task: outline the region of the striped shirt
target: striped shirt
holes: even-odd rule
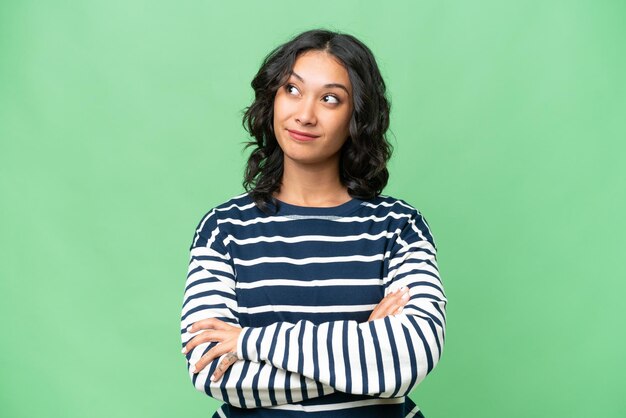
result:
[[[420,212],[403,200],[383,195],[368,200],[354,199],[335,207],[303,207],[280,202],[278,213],[268,215],[259,210],[246,192],[213,208],[199,222],[190,247],[190,260],[181,313],[181,336],[183,346],[197,334],[187,333],[187,327],[198,320],[214,317],[243,329],[237,343],[237,360],[218,382],[209,379],[221,359],[216,359],[197,374],[188,371],[193,385],[211,397],[225,402],[213,417],[302,417],[314,412],[315,417],[403,418],[423,416],[408,395],[438,363],[444,346],[447,301],[437,268],[435,243],[428,224]],[[409,287],[410,298],[400,314],[370,321],[369,316],[374,308],[386,295],[402,286]],[[187,353],[188,369],[216,343],[202,343]]]

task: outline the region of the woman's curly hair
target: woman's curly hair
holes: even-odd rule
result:
[[[340,180],[353,198],[370,199],[380,194],[386,185],[389,177],[387,165],[393,149],[385,136],[389,125],[390,103],[386,96],[386,87],[374,57],[369,48],[352,35],[320,29],[305,31],[276,48],[266,56],[258,72],[251,83],[255,93],[255,99],[245,110],[242,123],[253,139],[246,143],[245,149],[251,146],[255,147],[248,158],[243,185],[259,209],[268,214],[270,202],[277,211],[279,204],[272,194],[280,188],[283,171],[283,153],[277,142],[273,128],[273,105],[276,92],[287,80],[299,55],[310,50],[324,51],[336,57],[347,69],[353,92],[353,111],[349,125],[349,136],[340,151]]]

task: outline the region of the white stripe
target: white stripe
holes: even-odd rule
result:
[[[317,328],[317,337],[318,359],[319,381],[327,383],[330,381],[330,376],[329,357],[326,343],[328,336],[329,322],[321,323]]]
[[[360,352],[361,350],[366,352],[366,356],[371,353],[367,353],[372,347],[366,347],[360,346],[360,342],[358,336],[358,331],[357,326],[350,326],[354,323],[348,323],[347,329],[348,353],[348,363],[351,369],[351,383],[352,381],[351,393],[363,393],[363,367],[366,365],[361,365]]]
[[[242,381],[243,395],[246,404],[246,408],[256,407],[256,401],[254,398],[252,389],[252,384],[254,377],[259,371],[260,363],[256,362],[250,362],[249,367],[247,371],[245,376]],[[245,364],[242,362],[236,362],[238,363]]]
[[[210,342],[201,343],[192,349],[190,358],[188,361],[191,366],[195,365],[199,361]],[[197,377],[195,382],[195,386],[199,391],[204,392],[205,383],[208,376],[207,367],[206,369],[201,370]],[[191,379],[193,379],[193,374],[190,367],[189,374]]]
[[[314,366],[313,361],[313,350],[315,349],[313,346],[313,338],[314,327],[311,322],[306,321],[302,324],[305,328],[304,331],[303,340],[301,348],[302,352],[302,356],[305,360],[303,363],[303,367],[302,374],[306,376],[313,376]],[[306,361],[306,359],[311,359],[311,361]]]
[[[269,358],[269,352],[271,347],[272,339],[265,337],[260,342],[260,346],[259,351],[257,354],[257,358]],[[266,328],[265,335],[275,335],[277,326],[277,323],[273,323]]]
[[[197,247],[192,248],[190,252],[191,256],[209,256],[219,258],[227,261],[230,260],[229,254],[223,254],[218,252],[212,248],[207,244],[207,246],[203,246]],[[206,260],[201,260],[204,261]]]
[[[218,228],[220,224],[227,223],[234,225],[246,226],[259,223],[284,222],[290,222],[298,219],[285,216],[269,216],[267,217],[259,217],[244,221],[233,218],[217,219]],[[411,218],[412,214],[389,212],[385,217],[378,217],[374,215],[363,217],[354,216],[352,217],[338,217],[332,220],[336,222],[345,223],[364,223],[369,221],[376,222],[383,222],[390,218],[398,219],[407,218]]]
[[[404,313],[397,316],[404,324],[407,329],[408,329],[412,339],[414,352],[417,364],[417,372],[416,370],[417,377],[415,385],[417,385],[426,377],[428,366],[428,360],[426,354],[426,348],[421,338],[417,334],[415,327],[408,319]],[[414,321],[418,324],[417,326],[422,332],[422,333],[428,342],[427,329],[430,329],[428,321],[417,316],[413,316]],[[432,349],[429,345],[432,354],[433,353]]]
[[[344,321],[336,321],[333,329],[333,333],[331,337],[331,346],[334,359],[335,383],[334,387],[340,391],[345,391],[347,381],[346,377],[343,352],[343,331]]]
[[[240,206],[235,203],[234,203],[229,206],[218,208],[217,207],[213,210],[218,211],[227,211],[233,208],[236,208],[242,211],[255,207],[255,203],[253,202],[242,206]]]
[[[219,287],[226,291],[226,290],[233,291],[236,284],[234,280],[230,277],[224,276],[220,274],[211,273],[203,269],[197,271],[188,275],[187,281],[185,287],[190,289],[187,291],[192,291],[193,287],[199,286],[198,284],[194,284],[204,279],[210,278],[217,279],[220,283]],[[219,286],[214,283],[213,286]]]
[[[287,403],[287,391],[283,389],[286,387],[286,382],[287,372],[278,368],[275,377],[274,384],[273,388],[275,388],[275,399],[278,404],[283,404]],[[269,381],[269,375],[268,377],[268,383]],[[288,392],[291,394],[291,391]],[[282,357],[282,351],[281,354]]]
[[[364,373],[368,383],[368,393],[380,393],[382,390],[378,376],[378,365],[374,351],[375,344],[370,328],[370,322],[363,324],[359,324],[359,328],[361,328],[361,335],[362,333],[364,347],[368,347],[372,353],[366,353],[365,358],[366,364],[364,365],[365,371]]]
[[[360,255],[350,256],[320,257],[312,257],[297,259],[286,257],[260,257],[250,260],[245,260],[237,258],[233,259],[235,263],[242,266],[251,266],[263,263],[284,263],[298,265],[306,265],[314,263],[324,263],[353,262],[363,262],[382,261],[387,254],[383,255],[381,254],[376,254],[371,256],[364,256]]]
[[[357,235],[340,236],[320,235],[301,235],[292,237],[276,236],[260,236],[243,239],[238,239],[229,234],[224,240],[224,245],[227,245],[231,242],[240,245],[253,244],[261,242],[277,242],[292,243],[318,241],[327,242],[343,242],[356,241],[364,239],[373,241],[384,237],[387,238],[392,238],[395,232],[383,231],[381,233],[373,235],[372,234],[364,233]]]
[[[194,323],[201,320],[211,317],[217,317],[232,318],[232,313],[229,309],[225,308],[213,308],[194,312],[187,317],[182,322],[181,329],[185,328]],[[230,325],[235,326],[239,326],[236,324],[230,323]]]
[[[200,232],[204,227],[209,218],[215,215],[216,209],[213,209],[209,214],[205,216],[200,225],[196,231],[196,236],[193,242],[193,247],[196,247],[198,241],[200,237]],[[204,247],[211,247],[217,236],[219,232],[219,226],[211,231],[211,235],[207,241]],[[216,223],[220,223],[218,218]]]
[[[411,418],[417,414],[420,410],[421,409],[417,406],[416,406],[408,413],[405,418]]]
[[[211,389],[213,393],[221,393],[220,386],[223,380],[227,379],[225,383],[226,391],[229,398],[229,403],[237,407],[243,407],[240,403],[236,388],[236,384],[241,376],[243,370],[244,362],[236,362],[230,366],[230,373],[228,377],[224,376],[219,380],[215,382],[209,380]],[[219,357],[218,367],[224,358],[225,354]],[[208,365],[204,370],[202,371],[208,370]]]
[[[249,283],[239,282],[235,286],[240,289],[251,289],[260,287],[277,286],[315,287],[340,286],[375,286],[384,284],[380,278],[374,278],[372,279],[325,279],[308,281],[291,279],[271,279],[259,280]]]
[[[277,327],[277,331],[268,335],[267,330],[264,336],[265,340],[266,339],[272,340],[272,336],[276,335],[276,342],[274,354],[273,358],[269,360],[273,363],[271,364],[282,365],[284,357],[285,351],[285,338],[286,328],[288,328],[288,324],[286,323],[279,323]],[[285,326],[281,325],[285,324]]]
[[[301,385],[300,384],[300,375],[296,373],[291,373],[290,378],[290,390],[292,397],[292,399],[297,399],[297,401],[300,401],[304,399],[302,395],[302,390],[300,390]]]
[[[365,206],[373,208],[384,207],[391,207],[397,204],[401,204],[400,203],[399,201],[392,202],[388,202],[382,201],[381,203],[375,204],[367,202],[363,202],[362,205]]]
[[[320,405],[311,405],[309,406],[288,404],[271,407],[271,409],[275,409],[301,411],[309,412],[328,411],[353,408],[372,405],[398,404],[405,402],[405,397],[401,397],[397,398],[379,398],[339,403]]]
[[[223,281],[232,282],[232,286],[228,287],[234,287],[234,280],[230,277],[235,275],[232,274],[232,269],[227,269],[222,266],[224,265],[220,263],[208,264],[203,265],[194,260],[193,259],[190,263],[188,275],[189,282],[186,284],[188,285],[196,281],[208,278],[217,278]],[[230,276],[218,274],[214,272],[209,272],[208,269],[224,273],[228,273]]]
[[[418,274],[424,276],[423,279],[424,281],[428,281],[441,287],[440,281],[434,277],[438,277],[438,270],[433,267],[429,264],[424,261],[417,258],[412,258],[412,257],[408,259],[415,260],[419,260],[424,262],[418,263],[413,262],[411,263],[405,263],[400,266],[392,272],[393,277],[404,274],[413,272],[414,274]],[[424,271],[432,273],[432,275],[427,274],[422,271]],[[415,281],[415,278],[412,280]]]
[[[383,371],[385,383],[384,388],[381,384],[381,397],[388,397],[392,395],[395,384],[395,372],[393,359],[391,355],[391,346],[387,332],[386,324],[384,319],[381,319],[373,321],[378,339],[378,344],[382,359],[382,364],[381,366]]]
[[[431,253],[435,253],[435,249],[429,241],[425,240],[416,241],[411,243],[410,244],[398,237],[397,242],[403,246],[396,254],[401,254],[407,251],[412,248],[421,249],[425,249],[431,252]]]
[[[271,405],[271,400],[270,396],[269,385],[270,373],[274,368],[270,365],[263,362],[264,366],[259,374],[258,385],[258,392],[260,400],[262,405]],[[273,388],[275,388],[275,393],[283,392],[277,384],[277,380],[276,379]]]
[[[270,312],[287,312],[310,313],[327,313],[332,312],[336,313],[359,312],[371,312],[377,304],[368,304],[366,305],[340,305],[318,306],[288,305],[266,305],[255,307],[249,307],[251,308],[240,306],[239,309],[239,313],[252,314]]]
[[[396,254],[389,262],[389,270],[395,267],[399,264],[404,263],[408,259],[414,259],[422,261],[431,261],[435,259],[435,257],[425,252],[421,251],[403,251]],[[413,245],[414,248],[424,248],[429,250],[434,251],[427,241],[420,241],[420,245]]]
[[[248,355],[248,357],[252,360],[256,362],[259,354],[257,351],[255,342],[258,341],[261,331],[260,327],[249,328],[246,348]]]
[[[213,281],[213,283],[201,283],[191,287],[185,292],[184,296],[184,300],[187,300],[189,297],[194,296],[200,293],[212,291],[212,294],[222,299],[223,295],[215,295],[214,291],[216,290],[216,285]],[[225,301],[235,300],[236,296],[235,292],[232,288],[228,287],[228,288],[224,287],[219,290],[221,290],[228,294],[232,295],[232,298],[226,298]],[[211,296],[213,295],[205,295],[204,297]]]
[[[400,319],[395,317],[390,317],[390,323],[391,333],[394,337],[396,345],[396,354],[399,360],[400,366],[399,372],[401,385],[400,383],[399,393],[406,393],[406,390],[410,382],[410,375],[411,371],[409,350],[409,346],[404,333],[402,324]],[[397,389],[395,382],[392,386],[394,390]],[[406,376],[402,376],[405,374],[409,374]]]
[[[398,199],[396,202],[400,205],[412,211],[416,211],[416,210],[413,206],[406,204],[400,200]],[[419,212],[418,213],[419,215]]]
[[[209,311],[213,311],[219,309],[225,309],[222,307],[215,307],[215,305],[220,305],[224,304],[235,311],[237,310],[237,303],[234,299],[226,298],[220,295],[211,294],[213,295],[209,295],[189,300],[185,306],[183,307],[181,316],[185,316],[189,311],[195,308],[199,307],[203,305],[210,305],[211,307],[206,306],[201,310],[205,312]],[[232,314],[228,315],[232,317]]]
[[[425,236],[424,236],[422,232],[417,226],[414,218],[413,218],[409,220],[409,222],[412,228],[422,240],[427,240]]]
[[[297,369],[299,357],[299,351],[301,347],[298,343],[298,339],[300,331],[300,326],[291,327],[289,335],[289,339],[287,342],[288,345],[287,350],[288,356],[287,361],[287,365],[286,369],[295,373],[299,369]],[[294,385],[290,385],[294,390],[300,386],[299,382]]]
[[[412,303],[405,305],[402,313],[404,314],[422,318],[428,320],[432,320],[432,317],[438,319],[441,323],[445,325],[445,318],[432,306],[434,306],[432,301],[428,300],[428,303],[424,303],[417,305]],[[417,306],[422,310],[418,310],[414,307],[416,307]],[[423,312],[425,311],[431,314],[429,315]],[[438,327],[440,325],[435,325]]]

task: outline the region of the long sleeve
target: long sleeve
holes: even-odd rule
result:
[[[401,314],[363,323],[343,320],[315,324],[304,319],[295,323],[278,322],[264,327],[244,327],[238,341],[238,358],[267,363],[279,369],[302,374],[342,392],[390,398],[406,395],[431,372],[440,359],[445,339],[445,312],[447,301],[438,272],[435,243],[425,220],[417,210],[413,210],[406,222],[395,231],[395,239],[384,257],[385,270],[384,279],[387,294],[398,287],[407,286],[410,290],[410,299]]]
[[[181,337],[183,346],[197,334],[187,333],[187,327],[202,319],[215,318],[239,327],[238,308],[235,290],[236,273],[230,256],[224,245],[217,222],[216,212],[213,210],[203,217],[196,230],[190,250],[190,259],[181,316]],[[221,357],[213,361],[199,373],[195,374],[190,371],[191,364],[195,364],[203,354],[213,347],[217,343],[202,343],[187,353],[187,365],[192,383],[200,391],[214,398],[241,408],[250,408],[280,405],[296,402],[334,392],[332,388],[292,372],[276,368],[264,362],[245,360],[234,363],[218,382],[212,382],[209,378],[216,369]]]

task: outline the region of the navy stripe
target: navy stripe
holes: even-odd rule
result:
[[[278,403],[276,398],[275,389],[275,377],[278,371],[278,369],[274,368],[272,368],[270,375],[270,377],[268,383],[270,400],[272,405],[277,405]]]
[[[403,327],[403,331],[406,341],[409,346],[409,352],[410,370],[415,370],[416,372],[412,374],[409,383],[409,387],[413,387],[418,378],[418,372],[419,374],[417,363],[417,359],[414,351],[410,344],[412,339],[409,332],[407,328]]]
[[[263,362],[259,363],[259,370],[256,375],[255,374],[252,383],[252,394],[254,398],[256,408],[257,407],[261,407],[262,403],[260,397],[258,393],[259,385],[259,380],[261,372],[264,367],[268,367],[266,362]]]
[[[234,311],[229,307],[225,304],[223,304],[207,305],[203,304],[198,306],[191,309],[184,315],[181,318],[182,321],[186,320],[188,316],[189,316],[194,313],[208,310],[219,309],[226,309],[231,312],[231,313],[235,318],[236,316],[236,312]]]
[[[378,377],[379,387],[382,393],[384,390],[381,390],[386,386],[385,382],[384,365],[380,348],[378,345],[374,344],[373,347],[377,365]],[[374,322],[369,322],[370,331],[374,341],[378,341],[377,331]]]
[[[326,342],[329,360],[329,365],[330,375],[329,384],[331,387],[335,387],[335,365],[333,352],[332,341],[333,330],[335,322],[330,322],[328,329],[328,337]]]
[[[352,377],[350,360],[349,347],[350,342],[348,339],[348,330],[344,325],[343,330],[342,340],[344,364],[346,379],[346,388],[345,390],[348,394],[352,392]]]
[[[391,349],[390,349],[393,361],[395,374],[395,388],[391,396],[392,397],[396,397],[400,388],[402,382],[401,378],[401,374],[400,361],[397,355],[398,351],[394,336],[392,332],[390,320],[389,316],[384,318],[384,323],[390,343]]]
[[[430,346],[427,341],[423,333],[417,323],[415,319],[410,316],[407,316],[410,321],[414,324],[414,327],[423,343],[427,360],[427,367],[428,365],[427,374],[431,371],[434,365],[431,351]]]
[[[361,366],[363,370],[362,377],[362,381],[363,393],[369,393],[368,379],[367,368],[366,351],[363,337],[361,332],[357,332],[358,339],[358,343],[360,360]]]
[[[202,279],[198,279],[192,282],[186,287],[185,288],[185,292],[189,291],[189,290],[198,285],[208,283],[213,283],[218,284],[222,282],[218,279],[212,276],[213,277],[204,278]],[[202,267],[198,267],[198,269],[193,269],[196,270],[203,270]],[[190,272],[190,277],[193,273],[194,272]]]
[[[228,293],[215,290],[211,290],[207,291],[194,294],[190,296],[185,300],[185,304],[189,303],[190,301],[210,296],[220,296],[224,298],[229,300],[233,300],[232,296]],[[218,304],[220,305],[215,305],[217,306],[221,306],[224,304]]]
[[[246,397],[242,389],[242,384],[243,380],[246,376],[248,370],[250,366],[250,362],[245,362],[242,369],[242,372],[235,386],[236,390],[239,400],[239,402],[242,408],[246,408],[247,403],[246,402]],[[222,379],[226,379],[226,373],[229,373],[233,370],[230,367],[224,374]]]

